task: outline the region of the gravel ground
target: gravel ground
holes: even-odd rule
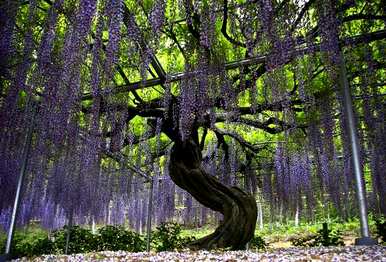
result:
[[[379,261],[386,262],[386,246],[374,246],[370,247],[360,246],[347,246],[345,247],[329,247],[307,248],[294,248],[276,249],[265,252],[237,251],[215,252],[202,251],[194,252],[190,251],[182,252],[172,252],[148,253],[144,252],[138,253],[132,253],[121,251],[112,252],[108,251],[93,253],[69,255],[70,256],[60,255],[48,255],[36,258],[31,260],[23,258],[16,261],[34,261],[38,262],[43,261],[117,261],[163,261],[167,262],[176,261],[227,261],[229,262],[238,261],[313,261]]]

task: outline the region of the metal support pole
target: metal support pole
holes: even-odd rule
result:
[[[364,184],[360,161],[359,154],[359,144],[357,132],[353,113],[351,93],[350,92],[350,87],[347,79],[347,75],[344,58],[342,52],[340,52],[340,83],[342,91],[343,99],[343,104],[347,119],[347,127],[351,146],[352,154],[352,160],[354,168],[355,181],[356,187],[357,198],[359,209],[361,232],[361,238],[356,239],[355,242],[356,245],[373,245],[377,243],[374,239],[370,238],[368,223],[368,219],[366,203],[366,192]]]
[[[151,221],[152,215],[153,197],[153,176],[149,181],[150,184],[149,189],[149,200],[148,205],[147,224],[147,249],[146,247],[147,252],[150,252],[151,233]]]
[[[9,257],[10,255],[12,241],[15,227],[19,208],[22,190],[24,182],[24,179],[28,163],[29,157],[32,141],[32,136],[33,132],[36,113],[37,111],[35,107],[36,105],[32,103],[32,117],[30,125],[25,136],[23,152],[22,161],[20,172],[17,185],[16,194],[13,207],[11,221],[7,236],[6,246],[5,253],[5,257]]]

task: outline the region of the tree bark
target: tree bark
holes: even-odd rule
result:
[[[228,187],[219,182],[219,180],[207,173],[201,166],[202,156],[198,145],[192,140],[175,142],[170,155],[169,174],[171,178],[178,186],[187,191],[199,202],[210,209],[217,211],[223,214],[223,219],[217,228],[214,233],[190,243],[188,247],[192,249],[203,249],[230,248],[234,250],[244,249],[246,244],[252,239],[255,230],[257,215],[257,209],[255,199],[236,187]]]

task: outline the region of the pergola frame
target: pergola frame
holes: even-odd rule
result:
[[[184,72],[166,74],[161,64],[155,55],[151,55],[151,64],[155,70],[158,76],[157,78],[148,79],[116,86],[114,89],[103,92],[101,94],[106,95],[124,93],[168,83],[177,82],[185,79],[194,77],[202,72],[198,72],[200,71]],[[386,38],[386,30],[380,30],[375,32],[345,38],[340,41],[340,45],[343,47],[369,43],[378,40]],[[230,62],[224,64],[224,70],[230,70],[248,66],[256,65],[266,63],[269,55],[264,55],[260,56],[256,56]],[[307,46],[294,48],[294,50],[290,52],[289,57],[294,58],[298,56],[314,53],[320,51],[320,44],[314,44]],[[88,100],[92,99],[92,93],[85,93],[82,97],[83,100]]]

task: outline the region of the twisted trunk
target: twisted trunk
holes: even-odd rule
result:
[[[192,242],[189,247],[193,249],[199,249],[230,248],[234,250],[244,249],[246,244],[250,241],[254,234],[257,216],[257,212],[256,203],[253,197],[247,194],[237,187],[228,187],[219,182],[216,178],[208,174],[201,166],[202,156],[198,145],[192,140],[174,142],[175,143],[172,149],[169,167],[169,171],[171,178],[178,186],[187,191],[199,202],[205,206],[210,208],[223,214],[223,220],[215,231],[215,232],[205,237]]]

